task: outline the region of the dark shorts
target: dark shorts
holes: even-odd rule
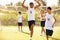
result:
[[[41,21],[41,27],[45,27],[45,21]]]
[[[18,26],[22,26],[22,23],[18,23]]]
[[[29,30],[30,28],[33,23],[35,26],[35,21],[33,20],[29,21],[28,22]]]
[[[52,36],[53,32],[53,30],[50,30],[46,29],[46,35],[51,36]]]

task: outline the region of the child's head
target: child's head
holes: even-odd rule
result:
[[[40,12],[40,14],[43,14],[44,13],[44,9],[41,9]]]
[[[32,9],[34,7],[34,3],[32,2],[29,4]]]
[[[20,14],[21,14],[21,12],[17,12]]]
[[[50,15],[52,8],[51,7],[47,7],[47,11]]]

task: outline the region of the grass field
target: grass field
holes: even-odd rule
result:
[[[23,27],[23,31],[25,32],[18,32],[17,27],[18,26],[14,27],[16,26],[12,26],[8,27],[10,26],[5,27],[7,26],[2,26],[3,30],[2,28],[2,32],[0,29],[0,40],[29,40],[29,28],[24,26]],[[44,34],[42,35],[44,36],[40,36],[41,27],[34,27],[34,31],[33,40],[46,40],[46,38]],[[54,40],[60,40],[60,27],[55,27],[54,29],[54,33],[52,37],[52,38],[49,39]]]

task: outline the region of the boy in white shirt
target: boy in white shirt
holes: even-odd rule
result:
[[[21,33],[22,31],[22,16],[21,12],[18,12],[18,31],[20,31],[20,26],[21,28]]]
[[[54,25],[56,21],[56,19],[52,12],[50,11],[52,10],[51,7],[49,7],[47,8],[46,19],[45,25],[46,29],[46,36],[47,40],[49,40],[49,36],[52,36],[53,32]],[[54,23],[53,21],[54,18]]]
[[[35,24],[35,15],[34,10],[40,6],[40,5],[39,1],[35,0],[38,4],[39,5],[34,6],[34,3],[32,2],[30,2],[29,7],[28,7],[24,5],[25,1],[26,0],[24,0],[22,6],[23,7],[27,9],[28,11],[28,22],[30,33],[30,40],[32,40],[33,33],[33,29]]]

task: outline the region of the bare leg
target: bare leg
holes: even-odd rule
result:
[[[32,37],[33,34],[33,30],[34,24],[32,24],[31,27],[30,37]]]
[[[18,31],[20,31],[20,26],[18,26]]]
[[[23,30],[22,29],[22,25],[21,28],[21,33]]]
[[[43,28],[42,26],[41,33],[42,35],[43,32]]]
[[[45,34],[45,30],[43,26],[42,29]]]
[[[30,40],[32,40],[33,33],[33,29],[34,25],[33,23],[30,28]]]
[[[22,31],[22,27],[21,25],[21,29]]]
[[[43,28],[42,26],[41,33],[45,32],[44,26]]]
[[[48,37],[48,35],[46,35],[46,39],[49,40]]]
[[[41,37],[44,31],[44,28],[42,26],[41,28],[41,33],[40,35]]]

